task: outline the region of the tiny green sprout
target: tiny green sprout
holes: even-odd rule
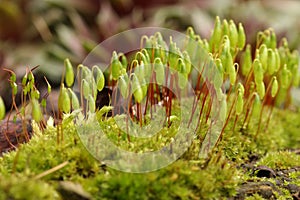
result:
[[[222,35],[222,27],[221,22],[219,16],[217,16],[215,20],[214,28],[213,31],[210,41],[210,48],[212,51],[213,52],[219,49],[220,43],[221,43]]]
[[[165,71],[164,66],[160,58],[155,58],[154,63],[154,70],[156,74],[156,80],[159,85],[162,85],[164,83],[165,75]]]
[[[242,23],[239,23],[238,26],[238,39],[237,46],[239,49],[243,49],[246,43],[246,37],[244,29]]]
[[[3,100],[1,96],[0,97],[0,120],[4,119],[6,112],[5,105]]]
[[[278,82],[276,77],[274,75],[273,80],[271,91],[271,96],[274,98],[276,95],[278,91]]]
[[[93,113],[94,113],[96,108],[95,103],[95,101],[92,95],[89,95],[88,98],[88,107],[90,112]]]
[[[32,108],[32,117],[36,122],[40,122],[42,118],[42,112],[40,106],[40,105],[37,99],[33,99],[31,100]]]
[[[244,76],[247,76],[249,73],[251,69],[252,63],[251,47],[252,46],[248,44],[245,51],[242,55],[241,67],[241,71]]]
[[[59,97],[58,100],[58,104],[59,110],[64,112],[65,113],[69,113],[71,108],[71,101],[69,96],[68,91],[64,86],[64,84],[62,84],[60,91]]]
[[[80,108],[80,104],[76,94],[75,94],[71,88],[68,88],[69,94],[70,92],[71,100],[71,105],[73,110],[79,109]]]
[[[241,89],[239,89],[237,98],[236,107],[236,115],[240,115],[242,113],[244,104],[243,95],[243,93]]]
[[[105,85],[105,79],[104,75],[102,71],[98,66],[94,66],[96,70],[96,79],[97,89],[99,92],[102,91]]]
[[[233,20],[230,20],[229,23],[229,38],[231,46],[231,47],[235,48],[237,46],[238,40],[238,31],[236,25]]]
[[[122,63],[120,62],[117,54],[116,51],[113,51],[111,63],[111,71],[112,69],[111,73],[112,77],[113,80],[117,80],[120,74],[121,70],[123,67],[122,68]]]
[[[88,99],[88,97],[90,93],[90,88],[89,83],[85,80],[87,79],[83,79],[82,82],[82,87],[83,97],[84,95],[85,99]]]
[[[267,69],[268,63],[268,50],[266,45],[264,44],[262,44],[259,49],[259,58],[262,65],[264,71],[268,70]]]
[[[134,73],[130,75],[132,78],[132,89],[134,97],[137,102],[137,103],[141,103],[143,98],[143,91],[140,84],[138,79],[136,75]]]
[[[263,81],[261,82],[260,82],[257,84],[256,85],[257,91],[261,99],[263,99],[265,95],[265,85]]]
[[[73,85],[74,81],[74,74],[73,67],[69,59],[67,57],[64,61],[65,71],[66,75],[65,73],[65,82],[67,86],[67,87],[71,87]]]

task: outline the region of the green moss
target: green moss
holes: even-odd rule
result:
[[[90,191],[99,199],[208,199],[233,196],[236,192],[236,188],[239,182],[238,177],[240,173],[221,156],[216,156],[204,167],[194,163],[188,162],[184,160],[179,160],[167,167],[158,171],[144,174],[132,174],[109,170],[109,174],[105,176],[101,175],[96,176],[94,180],[94,190],[96,187],[98,191]]]
[[[254,139],[256,124],[255,120],[246,127],[241,128],[242,124],[237,124],[235,131],[231,131],[234,123],[230,122],[224,133],[223,139],[207,160],[199,159],[198,155],[202,137],[195,138],[192,145],[180,159],[167,167],[154,172],[142,174],[131,174],[109,169],[105,170],[101,169],[99,161],[94,159],[82,144],[77,132],[71,115],[66,116],[62,124],[64,139],[57,144],[57,129],[49,122],[43,134],[33,122],[35,135],[29,143],[21,145],[19,149],[4,155],[1,159],[0,170],[1,174],[0,178],[9,180],[4,184],[1,180],[0,189],[6,194],[20,190],[27,185],[30,185],[27,196],[33,198],[35,194],[41,190],[47,190],[40,193],[39,199],[59,198],[55,190],[58,180],[68,180],[80,183],[86,191],[90,193],[97,199],[218,199],[224,197],[231,197],[235,195],[240,184],[245,181],[252,179],[249,174],[240,172],[237,167],[248,160],[250,155],[256,153],[262,158],[256,165],[264,165],[274,168],[286,169],[300,164],[299,155],[286,151],[277,151],[289,147],[291,143],[288,135],[296,135],[296,129],[291,129],[285,137],[284,133],[286,129],[284,126],[286,122],[281,119],[286,111],[275,109],[270,124],[269,130],[264,132]],[[136,146],[130,146],[126,136],[118,137],[113,125],[116,121],[108,120],[102,123],[103,127],[113,127],[106,131],[111,140],[123,147],[133,151],[143,147],[145,151],[153,147],[159,148],[158,144],[165,144],[168,140],[158,142],[155,136],[149,143],[133,138]],[[54,168],[67,161],[69,163],[65,166],[42,177],[34,181],[35,177],[50,169]],[[293,177],[293,183],[298,184],[297,179],[298,175],[296,172],[289,175]],[[169,129],[175,132],[178,125],[176,121]],[[168,134],[167,129],[163,129],[160,135],[173,136]],[[289,192],[280,189],[284,196],[290,196]],[[258,194],[248,198],[260,199]],[[288,112],[296,120],[297,114]],[[7,189],[9,184],[13,185],[11,191]],[[203,124],[203,131],[207,130],[207,125]],[[20,176],[20,185],[15,182]],[[276,194],[278,199],[283,196]],[[3,199],[8,198],[2,194]],[[203,136],[202,132],[198,134]]]
[[[23,174],[12,174],[14,175],[4,176],[0,175],[0,199],[3,200],[13,199],[16,200],[30,200],[34,199],[45,200],[50,200],[61,199],[59,195],[56,191],[54,187],[50,185],[50,184],[40,180],[36,180],[30,177],[23,176],[25,175]]]
[[[292,152],[286,151],[280,151],[278,152],[269,152],[267,155],[257,162],[257,165],[264,165],[274,169],[287,169],[296,166],[298,166],[300,162],[300,155],[298,155]]]

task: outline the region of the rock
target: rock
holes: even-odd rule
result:
[[[85,191],[84,190],[80,184],[75,183],[68,181],[61,181],[58,186],[57,190],[60,194],[63,200],[71,200],[69,199],[76,200],[91,200],[92,198],[90,194]]]
[[[285,186],[286,190],[287,188],[291,194],[299,193],[300,191],[300,187],[294,184],[287,184],[289,185]]]
[[[251,196],[255,194],[259,194],[261,196],[266,199],[270,199],[275,198],[274,191],[275,191],[279,193],[281,192],[276,188],[274,184],[268,181],[264,181],[260,182],[249,182],[241,186],[241,187],[238,191],[238,195],[233,199],[244,199],[249,196]]]
[[[257,177],[261,177],[272,178],[276,177],[276,173],[270,168],[266,166],[259,166],[254,169],[254,170]]]
[[[4,153],[13,150],[21,143],[28,142],[32,135],[32,128],[29,120],[24,121],[26,129],[27,130],[23,130],[22,121],[20,120],[15,121],[17,122],[9,121],[3,121],[0,125],[0,156]],[[24,132],[27,131],[27,133]]]

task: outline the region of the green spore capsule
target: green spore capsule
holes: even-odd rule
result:
[[[226,120],[227,114],[227,106],[226,95],[223,95],[222,99],[220,103],[219,118],[220,116],[219,120],[220,118],[221,122],[224,122]]]
[[[291,73],[290,72],[287,68],[287,65],[285,64],[280,75],[281,75],[280,77],[281,87],[284,89],[288,88],[290,80]]]
[[[105,79],[104,75],[102,71],[98,66],[94,66],[96,70],[96,81],[97,89],[99,92],[102,91],[105,85]]]
[[[224,18],[222,25],[222,34],[223,36],[226,35],[228,36],[229,34],[229,28],[228,21],[225,19]]]
[[[276,47],[274,51],[275,57],[275,72],[278,72],[279,68],[280,70],[281,63],[280,56],[279,52],[277,48]]]
[[[184,50],[183,55],[184,60],[186,67],[186,73],[189,74],[190,74],[192,66],[191,64],[191,60],[189,55],[186,50],[185,52]]]
[[[220,57],[224,71],[225,73],[229,73],[230,68],[233,66],[233,59],[231,54],[229,50],[224,50],[221,55]]]
[[[128,76],[127,74],[123,74],[123,75],[119,77],[118,83],[118,87],[120,91],[123,98],[126,99],[128,96],[128,91],[129,81]]]
[[[264,44],[262,44],[259,49],[259,58],[262,65],[264,71],[268,70],[267,69],[268,63],[268,50],[266,45]]]
[[[270,33],[271,31],[270,39],[269,48],[272,48],[273,50],[276,49],[277,43],[277,38],[275,33],[273,29],[271,29]]]
[[[243,84],[239,82],[237,85],[237,90],[241,93],[242,93],[243,96],[245,91]]]
[[[221,44],[219,43],[221,43],[222,35],[222,26],[219,16],[217,16],[215,20],[214,28],[212,34],[210,41],[210,48],[212,52],[214,52],[218,50]]]
[[[220,59],[219,58],[215,59],[215,69],[214,82],[213,80],[215,88],[221,88],[222,85],[224,80],[224,73],[222,63]]]
[[[94,113],[96,108],[95,103],[95,101],[92,95],[89,95],[88,98],[88,107],[90,112],[93,113]]]
[[[32,110],[32,118],[35,120],[33,121],[40,122],[42,118],[42,114],[41,110],[40,105],[37,99],[33,99],[31,100]]]
[[[73,67],[69,59],[67,57],[64,61],[65,71],[66,72],[65,77],[65,82],[67,86],[67,87],[71,87],[73,85],[74,81],[74,76],[75,78],[74,74]]]
[[[0,120],[4,119],[6,112],[6,110],[4,102],[1,96],[0,97]]]
[[[261,102],[260,98],[261,99],[259,95],[256,93],[254,93],[254,97],[252,109],[252,116],[256,118],[257,117],[259,116],[261,108]]]
[[[238,26],[238,39],[237,46],[239,49],[243,49],[246,43],[246,36],[242,23],[239,23]]]
[[[91,91],[90,90],[90,86],[88,82],[84,79],[82,81],[82,85],[83,97],[84,95],[85,99],[88,99],[89,94],[90,96]]]
[[[163,85],[164,84],[165,76],[165,71],[164,66],[160,58],[155,58],[154,63],[154,70],[156,74],[156,80],[159,85]]]
[[[257,85],[261,82],[263,82],[263,79],[264,75],[262,66],[261,62],[257,59],[255,59],[253,64],[254,76],[255,82]]]
[[[122,63],[120,62],[117,54],[116,51],[114,51],[112,56],[111,65],[112,70],[111,72],[112,78],[113,80],[117,80],[121,72],[121,70],[123,67],[122,68]]]
[[[275,73],[276,69],[276,57],[274,51],[272,49],[268,49],[268,58],[267,71],[269,75],[273,75]]]
[[[251,69],[252,63],[251,47],[252,46],[248,44],[245,51],[242,55],[241,67],[241,71],[244,76],[247,76],[249,73]]]
[[[230,66],[228,71],[229,75],[230,83],[232,85],[234,85],[236,81],[236,78],[237,74],[235,69],[235,65],[239,65],[236,63],[235,64]]]
[[[71,100],[71,105],[73,110],[79,109],[80,108],[80,104],[76,94],[73,92],[71,88],[68,88],[69,94],[70,92]]]
[[[235,48],[237,46],[238,40],[238,33],[236,25],[233,20],[230,20],[229,23],[229,37],[230,43],[232,48]]]
[[[58,104],[59,110],[63,111],[65,113],[69,113],[71,108],[71,101],[69,96],[68,91],[64,86],[63,84],[62,84],[58,100]]]
[[[236,107],[236,115],[240,115],[242,113],[244,104],[243,94],[241,90],[239,90],[237,98]]]
[[[135,74],[131,74],[132,80],[132,89],[135,100],[139,103],[141,103],[143,98],[143,91],[140,84],[138,79],[136,75]]]
[[[258,93],[261,99],[263,99],[265,95],[265,86],[264,82],[259,82],[261,83],[256,84],[257,93]]]
[[[271,96],[274,98],[276,95],[278,91],[279,86],[278,88],[278,82],[276,77],[273,77],[273,81],[271,91]]]

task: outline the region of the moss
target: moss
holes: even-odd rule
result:
[[[267,155],[257,162],[257,165],[264,165],[274,169],[287,169],[293,167],[298,166],[300,162],[300,155],[295,154],[295,153],[287,151],[280,151],[278,152],[269,152]]]
[[[97,199],[209,199],[233,196],[236,192],[236,188],[239,182],[238,178],[239,172],[221,156],[213,157],[205,167],[202,167],[197,164],[191,163],[184,160],[179,160],[164,169],[154,172],[143,174],[132,174],[115,171],[110,171],[109,175],[103,177],[103,175],[96,176],[94,180],[94,188],[98,188],[98,191],[93,191]]]
[[[257,153],[261,159],[256,165],[266,165],[272,168],[284,169],[298,165],[300,156],[288,151],[277,151],[288,147],[291,144],[288,137],[283,137],[285,121],[281,120],[286,111],[275,110],[271,122],[269,131],[264,132],[254,139],[256,121],[241,129],[241,124],[237,124],[235,131],[232,131],[233,124],[230,122],[224,133],[222,141],[207,159],[199,159],[198,155],[201,138],[196,138],[186,153],[177,161],[165,168],[154,172],[142,174],[131,174],[109,169],[102,170],[99,161],[94,159],[81,143],[71,116],[65,116],[63,123],[64,140],[57,143],[57,129],[49,122],[43,134],[37,126],[33,124],[35,135],[29,143],[21,145],[18,150],[4,155],[1,159],[0,171],[2,179],[8,179],[7,183],[19,185],[16,189],[31,185],[26,196],[30,197],[40,190],[47,190],[39,199],[45,199],[51,194],[54,200],[57,195],[55,189],[59,180],[68,180],[82,184],[83,188],[90,193],[97,199],[217,199],[225,197],[233,197],[236,193],[240,184],[253,178],[247,173],[241,172],[238,168],[241,164],[248,161],[251,154]],[[111,134],[111,139],[123,147],[133,150],[143,147],[153,147],[157,145],[155,136],[148,144],[134,139],[140,146],[129,146],[126,136],[118,138],[117,132],[110,130],[106,133]],[[57,166],[67,161],[67,165],[35,181],[33,178],[42,173]],[[279,199],[283,196],[290,196],[289,192],[283,190],[275,196]],[[0,190],[8,193],[7,185],[0,182]],[[289,175],[293,178],[293,183],[299,184],[296,178],[299,174],[293,173]],[[115,121],[109,120],[104,122],[107,126]],[[22,176],[19,184],[14,181]],[[288,135],[297,135],[292,130]],[[260,198],[257,194],[249,198]],[[176,122],[171,127],[177,128]],[[163,129],[162,135],[167,134]],[[204,125],[203,132],[207,129]],[[296,118],[296,114],[290,113]]]
[[[61,199],[59,195],[56,191],[54,187],[44,181],[40,180],[36,180],[30,177],[23,176],[25,175],[23,174],[11,174],[13,175],[5,176],[0,175],[0,199],[3,200],[11,199],[20,200],[30,200],[35,199],[46,200],[50,200]]]

